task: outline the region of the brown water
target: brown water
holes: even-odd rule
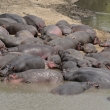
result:
[[[0,110],[110,110],[110,102],[106,99],[109,95],[110,97],[110,90],[90,90],[81,94],[77,95],[65,96],[54,95],[48,92],[53,88],[55,88],[51,85],[47,85],[25,84],[14,85],[12,84],[5,84],[1,83],[0,86]]]
[[[83,23],[88,25],[94,28],[100,29],[101,30],[110,31],[110,0],[78,0],[80,1],[76,2],[77,5],[83,8],[89,9],[95,11],[96,13],[96,15],[92,17],[87,18],[82,20]]]

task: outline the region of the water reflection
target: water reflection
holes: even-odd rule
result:
[[[80,1],[76,2],[76,4],[84,8],[86,8],[92,10],[96,12],[96,16],[95,16],[88,18],[82,20],[83,23],[91,26],[91,27],[107,31],[110,31],[110,0],[90,0],[92,1],[88,0],[78,0]]]

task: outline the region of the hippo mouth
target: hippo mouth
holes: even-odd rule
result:
[[[59,65],[53,62],[54,61],[49,61],[48,63],[47,61],[47,66],[51,69],[55,68],[59,68]]]

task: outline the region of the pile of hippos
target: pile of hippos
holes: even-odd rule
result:
[[[43,19],[33,15],[29,15],[22,17],[15,14],[6,13],[0,15],[0,69],[0,73],[1,81],[5,82],[3,81],[14,83],[18,83],[22,82],[27,83],[46,83],[53,84],[60,83],[64,81],[68,81],[67,82],[50,91],[52,92],[50,93],[63,95],[61,94],[69,95],[81,93],[88,89],[93,87],[99,89],[106,89],[110,88],[110,50],[109,45],[110,47],[110,42],[108,41],[100,42],[96,35],[95,31],[90,27],[86,25],[82,25],[70,24],[67,21],[63,20],[58,21],[55,25],[46,25]],[[102,52],[97,52],[96,48],[95,48],[94,44],[98,44],[106,47]],[[85,54],[81,53],[82,50]]]

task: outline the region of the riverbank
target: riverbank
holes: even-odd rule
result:
[[[74,2],[78,1],[76,0],[49,0],[50,1],[46,0],[19,0],[21,1],[15,0],[1,0],[1,1],[0,8],[1,6],[0,14],[5,13],[14,13],[19,15],[24,16],[28,14],[32,14],[37,16],[40,17],[45,20],[46,25],[50,24],[54,24],[58,21],[63,19],[64,20],[68,21],[71,24],[82,24],[80,20],[76,20],[73,18],[68,17],[68,15],[65,15],[61,13],[67,11],[69,15],[70,12],[66,9],[68,8],[65,6],[69,6],[69,4],[73,4],[74,6]],[[95,29],[96,32],[99,39],[103,40],[107,39],[110,35],[109,33],[103,31],[97,30]],[[63,6],[63,10],[58,11],[58,6]],[[99,52],[101,49],[103,48],[101,48],[97,46],[96,46]]]

